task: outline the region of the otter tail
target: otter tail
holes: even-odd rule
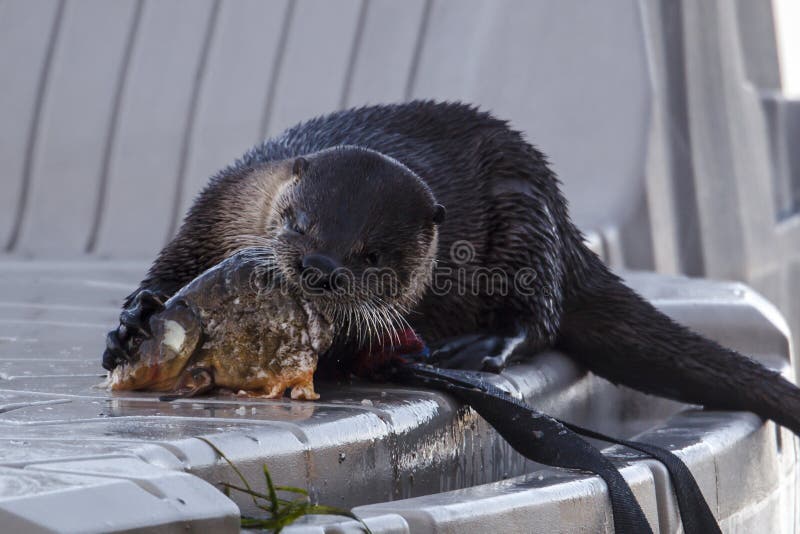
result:
[[[576,286],[580,289],[568,300],[557,345],[598,375],[641,391],[715,409],[749,411],[774,421],[800,435],[800,389],[777,373],[747,357],[703,337],[670,319],[625,285],[598,260],[591,277],[586,277]]]

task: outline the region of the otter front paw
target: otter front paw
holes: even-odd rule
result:
[[[127,339],[120,335],[120,331],[123,327],[121,326],[116,329],[109,332],[106,338],[106,349],[103,354],[102,359],[102,364],[103,368],[109,371],[113,371],[117,366],[129,360],[126,345]]]
[[[106,339],[106,349],[102,358],[102,365],[105,369],[110,371],[121,364],[131,361],[130,350],[130,341],[135,338],[149,338],[151,334],[149,327],[149,319],[152,314],[163,309],[165,300],[164,296],[157,294],[150,290],[145,289],[138,292],[128,308],[124,309],[120,315],[120,325],[115,329],[109,332]]]
[[[120,326],[124,327],[125,333],[129,336],[134,336],[139,335],[145,338],[149,338],[151,334],[149,326],[149,319],[151,315],[164,309],[164,303],[166,299],[162,296],[150,290],[145,289],[138,292],[134,298],[130,306],[122,311],[120,315]]]

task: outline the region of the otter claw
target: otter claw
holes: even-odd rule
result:
[[[152,333],[149,325],[149,321],[143,320],[141,311],[138,306],[133,309],[124,311],[120,316],[120,329],[124,329],[123,335],[127,337],[131,331],[140,335],[146,339],[152,338]]]
[[[153,312],[157,312],[164,309],[164,302],[158,295],[151,291],[146,289],[139,292],[136,296],[133,306],[123,312],[120,316],[120,324],[126,328],[126,336],[129,330],[140,334],[146,338],[150,338],[152,334],[150,330],[149,321],[149,317]]]
[[[505,359],[500,356],[487,356],[482,359],[482,370],[495,373],[499,373],[506,367],[506,363]]]
[[[447,340],[432,352],[431,359],[440,367],[467,370],[490,370],[487,364],[494,356],[502,352],[505,338],[496,336],[476,334],[472,334]],[[503,369],[500,367],[496,372]]]
[[[141,290],[138,295],[138,302],[144,311],[152,312],[153,311],[159,311],[163,309],[165,305],[162,298],[151,290]]]
[[[500,373],[510,362],[518,360],[524,351],[517,350],[524,348],[519,337],[510,337],[472,334],[448,340],[441,344],[432,354],[431,360],[435,362],[439,367]]]
[[[111,371],[119,365],[128,361],[128,356],[127,352],[124,348],[117,331],[112,331],[107,334],[106,343],[107,347],[103,355],[102,361],[102,365],[106,370]]]
[[[118,327],[107,335],[106,343],[107,347],[102,358],[102,366],[107,370],[111,371],[120,364],[130,362],[131,358],[128,352],[129,340],[133,337],[138,336],[148,339],[152,336],[149,324],[149,318],[152,313],[163,310],[164,302],[162,298],[151,290],[143,289],[136,294],[131,305],[120,314],[120,323]]]

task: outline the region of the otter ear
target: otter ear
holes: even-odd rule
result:
[[[433,216],[432,220],[435,225],[438,225],[445,221],[446,210],[444,206],[440,204],[435,204]]]
[[[293,166],[292,173],[296,179],[300,179],[306,172],[310,163],[304,157],[299,157],[295,159]]]

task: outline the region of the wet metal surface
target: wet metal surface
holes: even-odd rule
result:
[[[144,487],[143,504],[161,476],[180,493],[186,492],[191,473],[209,482],[236,481],[231,472],[197,436],[209,437],[259,489],[262,465],[267,463],[276,482],[308,488],[322,503],[360,507],[390,532],[407,523],[421,525],[459,501],[464,508],[454,518],[471,508],[462,500],[539,495],[525,506],[545,506],[546,499],[577,499],[588,503],[574,519],[608,522],[602,484],[586,477],[542,468],[521,458],[474,413],[438,393],[381,384],[317,385],[322,399],[314,402],[244,398],[222,393],[206,397],[160,403],[155,393],[109,392],[96,386],[104,379],[100,361],[105,332],[115,324],[120,300],[134,287],[145,266],[106,264],[63,265],[52,268],[22,262],[0,264],[0,467],[9,471],[0,489],[0,505],[19,499],[33,503],[73,485],[105,493]],[[683,408],[678,404],[620,389],[585,373],[560,354],[542,354],[491,379],[500,386],[517,393],[545,412],[616,435],[630,435],[656,426]],[[756,356],[765,346],[773,357],[785,341],[783,333],[749,305],[746,296],[719,284],[701,283],[702,305],[677,289],[663,289],[663,279],[641,275],[633,281],[667,311],[686,314],[713,307],[741,305],[739,313],[759,336],[737,336],[731,344]],[[201,487],[199,501],[223,515],[222,526],[231,513],[230,502],[220,493],[206,493]],[[640,485],[645,503],[655,476],[649,467],[630,466],[631,480]],[[163,517],[171,521],[205,514],[199,507]],[[698,327],[719,333],[712,316]],[[245,513],[253,510],[249,500],[235,499]],[[690,442],[703,432],[702,424],[686,438]],[[648,513],[659,515],[655,494]],[[437,513],[429,510],[431,503],[444,503]],[[110,479],[122,485],[104,488]],[[423,499],[411,513],[414,499]],[[19,483],[8,483],[20,473]]]
[[[229,475],[204,443],[190,439],[199,435],[209,437],[256,480],[262,463],[266,463],[281,483],[307,487],[323,501],[348,506],[411,497],[472,486],[516,476],[532,468],[470,410],[459,407],[437,392],[408,390],[387,384],[318,385],[322,398],[316,402],[243,398],[221,393],[208,397],[160,403],[154,393],[110,393],[98,387],[104,374],[98,363],[105,332],[116,323],[117,303],[134,287],[142,269],[89,265],[82,269],[27,269],[11,266],[2,269],[0,315],[0,423],[4,439],[0,451],[22,441],[29,444],[24,452],[2,454],[2,461],[22,465],[28,455],[32,462],[58,459],[77,455],[83,442],[100,451],[122,446],[133,452],[138,444],[159,445],[174,455],[185,470],[212,481]],[[498,384],[536,400],[542,408],[577,421],[612,420],[618,394],[612,387],[588,377],[560,355],[542,355],[496,379]],[[589,398],[604,394],[605,403],[591,403]]]

